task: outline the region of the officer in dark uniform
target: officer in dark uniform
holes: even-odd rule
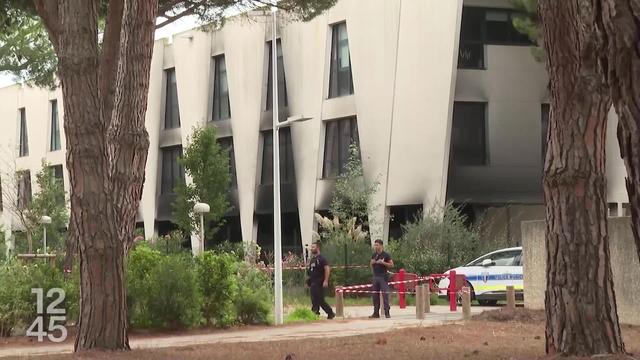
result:
[[[308,265],[307,272],[308,276],[307,280],[307,284],[310,288],[312,307],[312,311],[317,314],[320,314],[319,309],[322,308],[328,316],[328,319],[333,319],[335,315],[331,307],[326,302],[324,296],[324,289],[328,287],[328,283],[330,274],[330,268],[326,259],[320,253],[320,242],[316,242],[311,245],[311,258]]]
[[[373,274],[372,287],[374,292],[378,292],[373,294],[373,299],[374,311],[370,318],[380,318],[380,296],[379,292],[383,293],[384,309],[385,317],[390,319],[389,293],[388,295],[389,290],[387,274],[387,270],[394,266],[393,261],[388,253],[384,252],[383,241],[377,238],[374,242],[374,252],[371,258],[370,264],[372,268]]]

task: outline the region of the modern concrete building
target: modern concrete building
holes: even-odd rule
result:
[[[285,20],[278,24],[278,61],[280,93],[280,119],[298,115],[313,118],[283,131],[281,142],[283,235],[284,249],[311,242],[315,211],[327,210],[335,180],[348,155],[349,143],[356,142],[360,147],[366,181],[381,183],[373,201],[379,205],[370,215],[372,237],[399,237],[400,225],[422,209],[450,201],[461,204],[472,221],[483,220],[491,236],[506,236],[514,243],[520,243],[519,221],[543,218],[541,174],[548,108],[547,77],[543,65],[534,60],[528,40],[513,29],[510,21],[515,15],[508,0],[340,0],[334,8],[308,23]],[[234,181],[229,193],[233,207],[218,238],[256,242],[267,248],[273,245],[270,60],[271,18],[262,13],[230,19],[223,28],[210,32],[194,30],[156,41],[152,61],[146,123],[151,142],[146,169],[146,179],[138,220],[147,237],[171,231],[172,186],[185,175],[176,162],[194,126],[216,126],[222,144],[229,150]],[[0,89],[0,145],[14,156],[17,170],[37,171],[43,158],[54,165],[64,165],[64,136],[61,92],[16,85]],[[627,200],[614,130],[609,132],[609,198],[616,215]],[[7,230],[15,223],[5,211],[2,218]],[[615,130],[615,114],[609,128]]]

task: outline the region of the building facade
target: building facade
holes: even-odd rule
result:
[[[366,182],[380,182],[370,217],[372,238],[399,237],[402,224],[424,209],[450,201],[461,205],[472,220],[486,219],[491,233],[505,233],[515,243],[519,243],[519,221],[543,218],[541,175],[548,109],[547,76],[543,65],[533,58],[530,43],[510,26],[514,13],[508,0],[390,0],[340,0],[335,7],[308,23],[282,19],[277,26],[278,73],[280,121],[294,115],[312,118],[281,131],[282,229],[284,250],[311,243],[315,212],[327,210],[336,178],[340,173],[352,143],[359,144]],[[233,181],[229,192],[233,210],[227,214],[225,226],[218,233],[219,240],[255,242],[267,249],[273,244],[271,60],[271,17],[255,12],[248,17],[231,18],[217,31],[189,31],[155,42],[151,67],[146,124],[150,137],[145,183],[137,221],[147,237],[172,231],[171,212],[174,185],[186,177],[177,162],[194,126],[216,126],[220,143],[229,151]],[[16,85],[0,89],[0,146],[14,160],[16,171],[38,171],[42,160],[65,167],[62,97],[60,90],[51,91]],[[624,183],[624,167],[619,158],[615,136],[615,114],[611,116],[608,138],[608,194],[612,213],[622,215],[627,198]],[[15,222],[6,210],[1,215],[7,232]],[[69,183],[63,170],[66,190]]]

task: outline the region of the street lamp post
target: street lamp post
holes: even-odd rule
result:
[[[271,60],[272,78],[272,97],[273,133],[272,137],[273,161],[274,170],[273,168],[274,224],[274,267],[275,319],[275,325],[282,325],[284,320],[283,315],[282,263],[281,228],[280,179],[280,165],[279,128],[290,126],[292,123],[306,121],[311,119],[300,115],[288,117],[287,121],[279,122],[278,65],[277,61],[278,57],[277,50],[277,0],[275,0],[275,4],[272,8],[272,33],[271,52],[272,56]]]
[[[46,256],[47,253],[47,229],[46,229],[48,224],[51,224],[52,220],[51,217],[47,216],[42,216],[40,221],[43,226],[43,246],[44,250],[43,251]]]
[[[196,203],[193,209],[195,213],[199,214],[200,218],[200,252],[204,252],[205,251],[205,247],[204,224],[204,214],[210,212],[210,207],[208,204],[204,203]]]

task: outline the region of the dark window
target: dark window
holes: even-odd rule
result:
[[[64,177],[63,170],[63,165],[54,165],[49,167],[52,175],[55,180],[63,181]]]
[[[390,216],[389,223],[389,239],[400,239],[404,232],[403,226],[408,223],[413,222],[418,218],[422,211],[423,207],[422,205],[405,205],[401,206],[391,206],[389,209]]]
[[[61,149],[60,131],[59,124],[58,111],[58,107],[57,100],[50,100],[51,112],[51,122],[50,127],[51,131],[50,138],[50,151],[56,151]]]
[[[64,172],[63,167],[64,166],[60,165],[49,166],[49,171],[50,171],[53,178],[52,181],[59,181],[60,185],[64,188]],[[61,197],[57,199],[59,203],[64,203],[64,192]]]
[[[175,69],[169,69],[165,70],[166,82],[165,105],[165,129],[171,129],[180,127],[180,119],[178,98],[177,89],[176,76]]]
[[[213,109],[213,121],[229,119],[231,116],[229,95],[225,57],[223,54],[218,56],[214,57],[214,65],[215,69],[214,74],[214,86]]]
[[[218,141],[222,149],[223,150],[228,152],[229,162],[229,170],[231,178],[231,187],[236,189],[237,185],[237,179],[235,162],[234,145],[232,137],[227,137],[223,138],[219,138]]]
[[[295,178],[294,169],[293,151],[292,146],[290,128],[282,128],[279,132],[280,154],[280,177],[281,183],[289,183],[293,182]],[[262,169],[261,184],[264,185],[273,184],[273,136],[272,131],[265,131],[263,134],[263,148]]]
[[[334,178],[342,173],[350,155],[350,147],[352,144],[359,145],[357,122],[356,117],[326,122],[325,147],[324,151],[323,178]]]
[[[331,69],[330,72],[330,81],[329,98],[339,97],[352,94],[354,93],[353,86],[349,46],[346,22],[332,25]]]
[[[28,135],[27,125],[26,118],[26,112],[25,108],[19,108],[20,123],[19,144],[19,157],[29,156]]]
[[[455,102],[454,107],[451,146],[453,163],[457,165],[474,166],[479,166],[486,165],[486,136],[485,138],[486,126],[485,113],[486,103],[464,102]]]
[[[513,10],[505,9],[492,9],[476,7],[463,7],[458,63],[458,68],[482,69],[485,67],[484,58],[484,52],[485,44],[508,45],[524,45],[528,46],[532,44],[528,36],[519,32],[514,28],[513,23],[514,19],[524,15]]]
[[[175,146],[171,147],[162,148],[162,165],[161,194],[173,194],[176,186],[184,182],[185,175],[183,166],[178,162],[182,155],[182,146]]]
[[[17,174],[18,180],[18,192],[17,205],[18,209],[25,209],[30,204],[32,197],[30,171],[22,171]]]
[[[286,83],[282,50],[281,42],[279,38],[276,43],[277,49],[277,62],[278,66],[277,70],[278,74],[278,105],[284,107],[288,106]],[[269,57],[267,95],[266,106],[266,110],[271,110],[273,107],[273,101],[272,97],[273,89],[272,77],[273,73],[272,64],[272,43],[271,41],[267,43]]]
[[[522,255],[522,250],[509,250],[486,255],[482,257],[467,266],[481,266],[483,261],[489,259],[494,263],[490,266],[515,266],[517,257]]]
[[[611,217],[618,217],[618,203],[608,203],[608,216]]]
[[[547,141],[549,124],[550,106],[549,104],[542,104],[541,109],[541,138],[542,160],[543,164],[544,164],[546,157]]]

